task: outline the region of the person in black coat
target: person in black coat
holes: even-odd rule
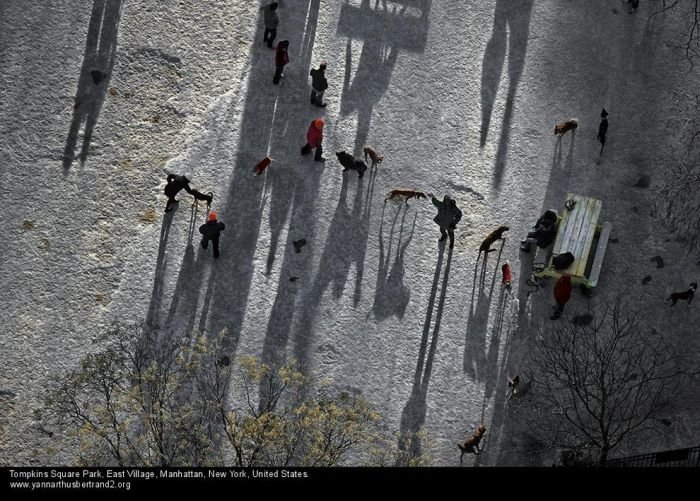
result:
[[[327,80],[325,76],[326,62],[322,62],[318,69],[313,69],[309,72],[312,79],[312,89],[310,98],[311,104],[321,107],[325,107],[327,104],[323,102],[323,95],[328,86]]]
[[[608,128],[608,122],[607,118],[608,114],[606,110],[603,107],[601,114],[602,119],[599,128],[597,138],[601,142],[601,147],[600,154],[602,154],[603,150],[606,140],[606,135]]]
[[[165,210],[166,213],[172,210],[171,205],[179,201],[174,198],[183,188],[197,200],[206,201],[208,207],[212,204],[213,196],[211,192],[204,194],[195,189],[191,188],[189,184],[192,178],[191,174],[188,173],[182,176],[173,174],[169,174],[167,178],[167,184],[164,190],[164,192],[168,198]]]
[[[171,205],[174,203],[179,201],[174,197],[184,188],[188,193],[193,194],[193,190],[190,188],[189,183],[191,180],[191,174],[188,173],[184,175],[169,174],[167,177],[167,184],[165,187],[164,192],[168,199],[166,205],[165,212],[172,210]]]
[[[213,244],[213,252],[214,258],[219,258],[219,242],[220,232],[225,229],[224,223],[217,221],[217,212],[211,211],[208,217],[208,221],[204,224],[200,226],[199,231],[203,236],[202,239],[201,244],[204,249],[207,249],[209,240],[211,240]]]

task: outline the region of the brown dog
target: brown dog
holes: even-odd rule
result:
[[[397,189],[390,191],[385,199],[385,201],[401,196],[405,197],[405,202],[407,206],[409,198],[414,198],[418,199],[423,198],[427,198],[426,194],[422,192],[410,189]]]
[[[263,160],[262,160],[254,167],[253,171],[256,172],[256,175],[261,175],[271,163],[272,159],[266,156]]]
[[[367,162],[368,156],[371,160],[371,168],[375,167],[382,163],[384,157],[378,154],[374,149],[369,146],[364,146],[364,154],[365,162]]]
[[[509,230],[509,226],[499,226],[496,230],[492,231],[483,241],[479,249],[479,257],[482,252],[487,253],[497,250],[489,248],[497,241],[495,240],[504,240],[503,233]]]
[[[457,444],[461,452],[460,459],[461,464],[463,460],[463,455],[468,452],[474,453],[476,455],[480,454],[479,444],[486,432],[486,428],[482,423],[478,428],[463,444]]]
[[[577,119],[573,118],[565,122],[556,123],[554,131],[555,135],[561,134],[562,135],[570,130],[574,130],[578,127],[578,123]]]

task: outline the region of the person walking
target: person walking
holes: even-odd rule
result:
[[[182,175],[170,174],[167,175],[167,183],[164,189],[164,193],[168,198],[165,209],[166,213],[172,210],[172,204],[179,201],[174,197],[184,188],[188,193],[193,194],[193,190],[190,188],[189,183],[193,176],[189,173]]]
[[[275,57],[274,57],[276,69],[275,74],[273,80],[273,84],[278,85],[283,75],[285,65],[289,63],[289,59],[288,52],[289,42],[286,40],[281,40],[277,45],[275,51]]]
[[[564,274],[558,279],[554,287],[553,293],[556,303],[554,307],[554,313],[550,319],[555,320],[560,317],[564,309],[565,304],[569,301],[572,291],[571,275]]]
[[[306,137],[307,141],[306,145],[302,148],[301,153],[302,155],[306,155],[310,153],[312,149],[315,149],[315,154],[314,161],[324,162],[327,160],[322,156],[323,152],[322,150],[323,130],[325,123],[321,117],[312,121],[307,131]]]
[[[310,98],[311,104],[321,107],[326,107],[327,103],[323,103],[323,95],[328,86],[327,80],[325,76],[325,72],[327,65],[325,61],[320,64],[319,69],[313,69],[309,72],[312,79],[312,88]]]
[[[264,18],[265,30],[264,32],[263,43],[267,43],[268,48],[273,49],[273,42],[276,37],[277,31],[277,27],[279,23],[279,19],[276,12],[278,5],[277,1],[262,7]]]
[[[208,208],[211,204],[213,199],[213,193],[210,192],[206,194],[190,187],[189,184],[192,178],[191,174],[187,173],[182,176],[173,174],[169,174],[167,178],[167,183],[164,192],[168,197],[165,210],[166,213],[172,210],[171,205],[179,201],[174,198],[183,188],[198,201],[206,201]]]
[[[606,110],[603,108],[600,115],[602,119],[599,125],[599,128],[597,138],[601,144],[601,148],[600,153],[602,155],[603,150],[606,140],[606,136],[608,128],[608,122],[607,118],[608,114]]]
[[[456,206],[456,201],[447,195],[445,195],[443,201],[441,202],[435,198],[433,194],[430,195],[432,203],[438,208],[438,214],[434,217],[434,222],[439,225],[441,234],[439,242],[443,242],[449,234],[450,242],[450,248],[454,248],[454,230],[462,217],[462,211]]]
[[[219,258],[219,240],[220,234],[225,228],[225,224],[221,222],[217,221],[217,216],[216,212],[212,211],[209,213],[207,222],[199,227],[199,232],[203,235],[201,244],[204,249],[207,249],[208,245],[208,241],[212,240],[213,246],[213,252],[214,258]]]

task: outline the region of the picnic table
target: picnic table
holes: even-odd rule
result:
[[[568,193],[566,206],[561,212],[556,238],[551,253],[547,258],[544,268],[534,273],[537,278],[551,277],[557,278],[564,274],[571,275],[573,283],[578,283],[590,288],[596,287],[599,278],[604,256],[612,225],[608,221],[599,226],[598,222],[602,207],[602,201],[594,198]],[[575,259],[568,268],[556,270],[553,266],[552,260],[558,255],[571,251]]]

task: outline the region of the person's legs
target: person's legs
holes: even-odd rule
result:
[[[450,242],[450,248],[453,248],[454,246],[454,229],[450,228],[448,231]]]
[[[325,161],[325,160],[322,155],[323,153],[322,145],[320,144],[316,147],[314,160],[317,161]]]
[[[302,148],[301,153],[302,155],[306,155],[309,154],[312,148],[310,144],[309,143],[305,143],[307,144]]]
[[[325,107],[326,105],[327,104],[323,103],[323,98],[324,92],[317,92],[316,95],[315,104],[320,107]]]
[[[212,240],[213,244],[213,252],[214,258],[218,258],[219,256],[219,239],[217,238]]]
[[[446,230],[441,227],[440,226],[441,237],[439,240],[439,242],[443,242],[447,237],[448,236]]]
[[[270,29],[266,28],[265,27],[263,41],[265,43],[269,42],[268,41],[268,37],[271,31]]]
[[[204,249],[207,249],[208,245],[208,239],[205,237],[203,237],[201,241],[201,244]]]
[[[269,30],[270,34],[268,41],[268,47],[272,49],[273,47],[273,41],[275,40],[276,36],[276,28],[274,28]]]
[[[316,104],[317,102],[317,95],[316,91],[312,88],[311,92],[310,99],[311,104]]]
[[[282,76],[283,68],[285,67],[281,66],[276,66],[276,69],[275,74],[273,80],[273,84],[277,85],[279,82]]]

